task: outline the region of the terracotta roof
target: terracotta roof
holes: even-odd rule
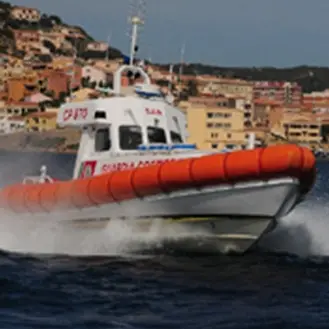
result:
[[[57,117],[57,113],[53,112],[35,112],[37,113],[32,113],[26,116],[28,118],[45,118],[50,119],[55,118]]]
[[[15,121],[24,121],[25,119],[25,117],[21,116],[12,116],[8,118],[8,120]]]
[[[256,99],[252,102],[256,105],[268,105],[279,106],[283,104],[280,102],[268,99],[263,99],[259,98],[261,99]]]
[[[8,103],[7,101],[5,105],[10,107],[13,106],[19,106],[30,107],[28,106],[34,107],[38,107],[38,103],[30,102],[21,102],[9,101]]]

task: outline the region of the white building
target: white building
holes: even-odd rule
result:
[[[106,82],[107,80],[107,73],[103,71],[103,70],[90,65],[87,65],[82,68],[82,77],[85,78],[89,78],[90,82],[96,82],[98,85],[102,80],[102,82]]]
[[[1,119],[0,122],[0,134],[7,134],[17,132],[24,131],[25,127],[25,121],[24,117],[20,116],[12,116],[8,118],[5,118],[7,117]]]

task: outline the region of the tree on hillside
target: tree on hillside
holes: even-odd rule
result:
[[[40,28],[43,29],[49,29],[53,28],[54,24],[53,24],[51,19],[45,14],[43,14],[40,19],[39,24]]]
[[[56,15],[51,15],[47,17],[49,18],[48,19],[52,22],[53,22],[58,25],[61,25],[62,23],[62,22],[61,18]]]
[[[189,80],[187,84],[187,90],[186,90],[188,95],[191,96],[197,96],[198,94],[197,82],[194,80]]]
[[[56,47],[51,41],[47,40],[43,40],[43,46],[49,49],[50,52],[54,54],[55,52],[56,54],[56,49],[57,51]]]

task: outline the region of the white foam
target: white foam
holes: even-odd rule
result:
[[[73,225],[69,225],[59,221],[55,218],[49,218],[49,214],[42,218],[36,219],[32,217],[26,217],[2,215],[0,219],[0,249],[13,252],[41,254],[73,255],[86,256],[88,255],[117,256],[131,255],[133,253],[138,253],[146,248],[159,247],[165,239],[178,239],[197,234],[199,232],[187,231],[186,227],[176,225],[174,229],[169,225],[165,225],[161,219],[153,220],[151,225],[145,230],[138,226],[136,220],[124,220],[114,219],[97,227],[89,228]]]
[[[278,227],[271,233],[260,241],[260,246],[266,249],[294,254],[302,257],[317,256],[329,256],[329,202],[327,205],[325,196],[308,201],[303,204],[297,206],[295,210],[287,216],[280,220]]]

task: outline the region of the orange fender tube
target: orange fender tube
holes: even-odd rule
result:
[[[148,167],[140,167],[135,170],[132,179],[132,186],[135,192],[138,197],[142,197],[159,194],[163,192],[159,183],[159,171],[163,164],[157,165],[152,165]]]
[[[166,193],[177,190],[182,188],[191,187],[195,186],[195,182],[193,179],[191,170],[194,159],[183,159],[185,160],[180,160],[176,162],[168,162],[159,167],[158,174],[158,184],[161,188],[162,191]]]
[[[286,176],[290,175],[299,177],[298,176],[303,164],[302,156],[301,147],[294,145],[276,145],[264,149],[262,154],[261,161],[261,172],[264,174],[270,174],[272,178],[279,176],[286,175]]]
[[[115,201],[122,201],[132,199],[138,197],[138,194],[134,191],[134,187],[132,182],[132,178],[135,170],[138,170],[136,169],[132,169],[134,170],[129,170],[114,172],[111,178],[110,184],[109,185],[109,189]]]
[[[26,212],[51,211],[57,209],[75,208],[86,207],[116,202],[184,189],[214,185],[236,183],[251,180],[264,180],[281,177],[296,177],[300,182],[301,193],[307,193],[313,185],[316,177],[315,158],[311,150],[295,145],[278,145],[270,147],[244,151],[240,151],[224,154],[215,154],[185,159],[180,159],[170,162],[120,171],[64,182],[55,182],[51,184],[13,185],[5,188],[1,191],[0,200],[2,207],[10,209],[17,213]]]
[[[89,192],[90,184],[92,180],[92,177],[88,178],[73,180],[72,183],[71,192],[72,194],[71,199],[73,204],[77,207],[92,206],[96,204],[91,200],[89,196]]]
[[[191,177],[195,183],[199,186],[204,185],[213,185],[221,183],[228,183],[225,167],[226,154],[220,154],[214,155],[205,156],[193,159],[191,166]]]
[[[64,181],[66,182],[61,182],[57,183],[58,185],[55,196],[56,200],[54,200],[56,204],[56,208],[65,209],[72,208],[76,207],[73,202],[72,197],[72,181]]]
[[[40,207],[47,210],[49,212],[55,209],[57,205],[57,196],[56,194],[59,187],[59,182],[55,182],[55,183],[48,184],[44,184],[44,188],[40,196]]]
[[[244,152],[234,152],[225,154],[226,158],[224,164],[227,179],[232,182],[236,182],[248,180],[257,180],[262,175],[261,170],[261,158],[263,150],[259,148],[254,150],[248,150]]]
[[[89,184],[88,195],[89,198],[92,203],[96,205],[107,203],[110,203],[115,201],[113,195],[111,194],[110,187],[111,178],[113,177],[113,173],[109,173],[109,174],[100,175],[92,177],[92,178]]]
[[[25,196],[25,205],[28,210],[33,213],[43,211],[47,211],[46,209],[42,207],[40,200],[42,194],[44,189],[48,186],[44,184],[34,184],[36,185],[31,185],[29,186]]]
[[[26,190],[28,187],[28,185],[15,185],[8,191],[7,198],[8,196],[7,203],[8,205],[14,212],[21,213],[25,212],[26,210],[25,200]]]

